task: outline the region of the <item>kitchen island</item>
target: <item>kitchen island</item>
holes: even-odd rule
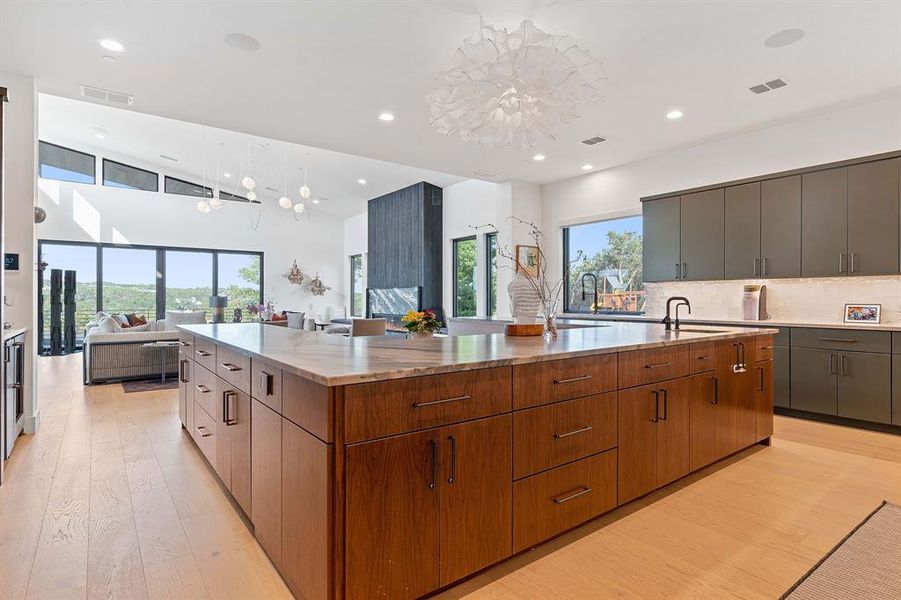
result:
[[[561,331],[558,340],[481,335],[429,339],[351,338],[251,324],[181,326],[180,397],[181,421],[253,528],[257,538],[296,596],[306,598],[415,598],[442,588],[756,443],[767,443],[772,433],[772,329],[696,328],[670,333],[658,324],[615,323]]]

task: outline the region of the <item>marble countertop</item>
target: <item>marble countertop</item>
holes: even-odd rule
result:
[[[733,325],[767,327],[803,327],[887,331],[901,331],[901,323],[868,324],[836,322],[820,322],[804,320],[787,320],[773,319],[758,321],[724,318],[707,318],[680,315],[680,323],[693,323],[697,324],[706,323],[712,323],[726,325]],[[557,318],[567,322],[590,321],[621,322],[641,322],[658,323],[663,319],[663,315],[658,317],[643,315],[617,315],[603,314],[595,315],[580,313],[563,313]]]
[[[179,330],[211,340],[247,355],[267,360],[290,372],[325,385],[334,386],[482,368],[520,364],[711,340],[729,339],[760,334],[776,334],[776,329],[718,327],[715,332],[666,332],[662,325],[646,323],[619,323],[611,322],[589,327],[561,330],[557,340],[547,341],[542,337],[508,337],[502,334],[457,336],[426,339],[408,339],[396,337],[365,337],[355,338],[248,323],[242,324],[178,325]]]
[[[5,341],[10,339],[19,335],[27,332],[27,328],[23,327],[19,327],[21,328],[17,328],[7,329],[3,330],[3,340]]]

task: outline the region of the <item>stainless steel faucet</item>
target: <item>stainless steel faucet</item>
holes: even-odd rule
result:
[[[680,296],[669,297],[666,304],[666,315],[661,322],[665,325],[665,330],[669,331],[674,329],[678,331],[679,327],[679,323],[678,310],[680,306],[686,306],[690,315],[691,309],[689,301],[686,297]],[[675,309],[675,321],[671,317],[671,307],[673,302],[677,302]]]

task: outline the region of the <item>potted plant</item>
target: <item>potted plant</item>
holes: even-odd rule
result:
[[[412,337],[432,337],[436,331],[441,327],[434,311],[428,309],[423,311],[418,311],[410,310],[400,319]]]

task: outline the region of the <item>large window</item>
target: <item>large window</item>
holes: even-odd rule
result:
[[[642,279],[642,221],[640,215],[568,227],[563,230],[564,241],[565,307],[566,312],[633,313],[643,313],[645,298]]]
[[[102,252],[102,292],[103,310],[110,313],[125,314],[134,313],[152,318],[157,314],[157,252],[153,249],[117,247],[103,247]]]
[[[497,232],[486,234],[487,279],[487,313],[489,317],[494,317],[497,313],[497,259],[498,255],[497,238]]]
[[[350,257],[350,265],[351,269],[350,282],[351,312],[351,316],[358,317],[362,317],[364,310],[363,270],[362,255],[354,255]]]
[[[454,288],[453,309],[454,316],[463,317],[476,317],[476,260],[477,256],[475,236],[453,240],[453,284]]]
[[[257,254],[223,252],[218,254],[217,282],[219,295],[227,295],[229,299],[226,307],[227,316],[237,308],[241,308],[246,319],[248,314],[247,305],[254,303],[260,303],[261,275],[261,256]]]
[[[158,177],[157,173],[113,161],[108,159],[103,159],[103,186],[158,192]]]
[[[167,250],[165,254],[165,310],[204,310],[209,318],[209,299],[213,294],[213,268],[214,254],[210,252]],[[227,314],[227,320],[231,320]]]
[[[213,191],[211,188],[165,175],[164,182],[164,192],[168,194],[183,195],[206,198],[213,198]]]
[[[241,308],[245,322],[253,318],[246,309],[248,304],[262,302],[263,278],[262,274],[263,254],[225,250],[173,248],[152,246],[130,246],[102,243],[43,241],[38,242],[39,261],[46,266],[39,271],[39,337],[43,350],[48,346],[50,319],[50,269],[76,270],[76,334],[80,342],[86,324],[93,319],[97,311],[128,314],[133,312],[151,319],[163,319],[167,310],[204,310],[209,318],[209,297],[216,294],[229,296],[228,309]],[[232,314],[226,314],[227,320],[232,321]]]
[[[95,156],[43,141],[39,141],[39,178],[50,179],[69,182],[95,184]]]

